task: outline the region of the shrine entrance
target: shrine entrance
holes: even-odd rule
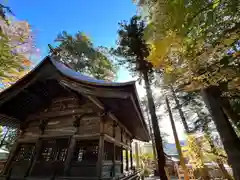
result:
[[[97,140],[92,140],[86,141],[77,140],[76,143],[75,149],[73,153],[73,156],[71,161],[70,166],[68,170],[68,176],[75,177],[96,177],[97,175],[97,166],[99,147],[99,141]]]
[[[64,175],[64,164],[66,159],[68,147],[70,139],[68,138],[61,138],[57,139],[44,139],[39,143],[43,143],[40,149],[40,152],[36,152],[34,165],[30,173],[32,175],[30,176],[35,176],[39,177],[44,176],[48,177],[55,176],[60,176]]]

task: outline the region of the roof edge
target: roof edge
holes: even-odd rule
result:
[[[78,81],[81,82],[91,85],[101,86],[112,87],[119,87],[131,85],[135,85],[135,82],[137,81],[119,82],[113,82],[102,80],[97,79],[86,75],[80,74],[82,73],[77,72],[70,68],[66,65],[63,63],[57,61],[53,58],[49,56],[48,56],[50,61],[57,69],[61,74],[70,78]]]
[[[139,95],[138,95],[136,87],[136,85],[134,82],[134,94],[136,98],[137,103],[133,102],[137,105],[138,109],[139,114],[140,112],[141,119],[140,120],[144,128],[144,130],[146,133],[148,137],[148,141],[150,141],[150,136],[149,131],[148,131],[146,122],[145,122],[142,109],[140,105]]]
[[[21,83],[21,82],[25,82],[23,81],[30,76],[33,72],[40,68],[48,58],[48,56],[47,56],[41,61],[32,69],[21,78],[19,79],[13,84],[2,91],[0,93],[0,106],[6,101],[4,100],[3,100],[7,94],[11,92],[11,90],[14,90],[14,86],[15,86]],[[18,89],[19,93],[21,90],[22,89]],[[22,86],[24,87],[28,85],[26,85]],[[26,83],[28,84],[30,82]]]
[[[88,76],[82,74],[71,69],[62,63],[58,62],[55,60],[50,56],[47,56],[41,61],[32,69],[20,79],[18,80],[13,84],[2,91],[0,93],[0,100],[4,99],[4,98],[14,87],[22,82],[34,72],[42,66],[46,61],[50,62],[59,73],[64,76],[72,79],[79,82],[79,83],[83,83],[89,85],[101,86],[108,87],[119,87],[130,86],[134,86],[135,82],[136,81],[122,82],[124,83],[116,82],[110,82],[102,80],[98,80]],[[76,76],[72,76],[70,75],[71,73],[75,75]],[[66,71],[63,70],[65,67]],[[62,65],[63,69],[59,67],[61,67]],[[0,105],[2,104],[1,102]]]

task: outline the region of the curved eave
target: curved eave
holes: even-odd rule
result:
[[[20,87],[19,89],[16,89],[16,86],[21,86],[23,88],[27,86],[28,86],[33,79],[33,74],[35,73],[43,67],[46,62],[48,57],[45,57],[40,63],[25,75],[21,78],[18,80],[13,84],[2,91],[0,93],[0,106],[7,100],[13,96],[19,93],[21,91]]]
[[[61,63],[59,63],[54,60],[49,56],[46,56],[37,66],[30,71],[24,76],[9,87],[3,90],[0,94],[0,105],[2,104],[4,100],[3,100],[7,94],[12,93],[11,91],[15,88],[13,87],[22,84],[26,85],[34,78],[31,78],[32,74],[36,73],[36,72],[49,62],[63,75],[73,80],[77,81],[86,85],[90,85],[100,87],[106,87],[113,88],[111,87],[119,88],[123,88],[127,86],[135,84],[135,81],[125,82],[121,83],[117,82],[108,82],[103,80],[99,80],[86,76],[74,71],[63,64]]]
[[[145,122],[142,109],[140,105],[140,102],[136,87],[135,83],[134,86],[134,93],[136,101],[135,104],[136,102],[136,107],[138,108],[137,111],[139,112],[141,121],[142,123],[142,125],[147,136],[147,137],[146,141],[150,141],[150,136],[148,131],[146,122]]]
[[[71,69],[62,63],[55,61],[53,58],[49,57],[45,57],[48,58],[55,67],[64,75],[79,82],[81,82],[85,84],[92,85],[108,87],[122,87],[132,85],[136,84],[135,83],[135,81],[123,82],[112,82],[103,80],[99,80],[82,74]]]

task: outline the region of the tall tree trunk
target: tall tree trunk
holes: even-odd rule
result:
[[[216,126],[218,132],[221,138],[223,145],[228,157],[228,161],[229,163],[232,167],[234,177],[236,180],[240,179],[240,162],[239,164],[240,156],[240,140],[236,134],[221,106],[220,96],[220,92],[218,88],[216,87],[208,87],[210,88],[203,89],[201,93],[202,93],[203,99],[207,106],[211,114],[213,120]]]
[[[221,159],[217,158],[219,159],[216,160],[219,167],[222,172],[224,178],[228,180],[233,180],[233,179],[224,166],[224,165]]]
[[[222,159],[220,157],[221,155],[217,149],[216,145],[215,145],[212,137],[211,135],[211,131],[210,133],[208,125],[207,123],[204,127],[205,136],[207,141],[210,146],[211,152],[213,154],[217,157],[216,161],[225,179],[232,180],[233,180],[233,179],[224,166]]]
[[[149,124],[150,136],[152,142],[153,154],[154,162],[156,167],[157,167],[157,163],[156,152],[155,140],[154,139],[152,127],[151,122],[151,120],[149,116],[149,111],[147,111],[147,116]]]
[[[171,91],[176,104],[177,108],[179,112],[180,117],[184,127],[185,132],[188,134],[190,133],[190,130],[188,125],[184,114],[181,107],[178,99],[174,90],[172,86],[170,86]],[[203,162],[201,170],[199,171],[201,175],[204,180],[208,180],[210,179],[208,171],[205,165],[204,164]],[[201,157],[199,153],[198,155],[200,157]]]
[[[157,152],[158,170],[159,175],[161,180],[168,180],[167,177],[166,173],[164,168],[165,168],[166,163],[165,156],[164,152],[163,147],[162,139],[160,135],[160,131],[158,123],[157,115],[156,114],[156,110],[154,102],[151,88],[147,72],[144,72],[143,74],[145,83],[147,96],[148,102],[149,111],[151,116],[153,130],[155,138],[155,143]]]
[[[168,99],[166,96],[166,102],[168,111],[171,124],[172,128],[175,141],[176,147],[177,150],[180,158],[180,163],[184,171],[184,180],[189,180],[189,177],[188,170],[185,164],[184,159],[182,152],[181,147],[177,133],[176,127],[174,122],[171,110]]]
[[[240,127],[240,115],[238,113],[234,112],[234,111],[229,101],[230,100],[224,97],[221,97],[221,104],[227,116],[231,119],[233,123],[238,129],[239,131]]]
[[[179,112],[180,117],[186,133],[189,133],[190,132],[186,119],[182,110],[178,99],[174,90],[172,86],[170,86],[171,91],[176,104],[177,108]]]

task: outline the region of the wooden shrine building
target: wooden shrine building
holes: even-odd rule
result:
[[[50,57],[46,57],[39,65],[24,77],[0,94],[0,124],[10,126],[19,127],[20,132],[14,146],[11,151],[3,172],[1,178],[18,179],[99,179],[117,179],[125,176],[129,176],[133,173],[131,143],[133,139],[148,141],[149,137],[147,129],[139,103],[134,82],[122,83],[117,83],[94,79],[83,75],[74,71],[65,65],[56,61]],[[128,152],[123,159],[123,151]]]

